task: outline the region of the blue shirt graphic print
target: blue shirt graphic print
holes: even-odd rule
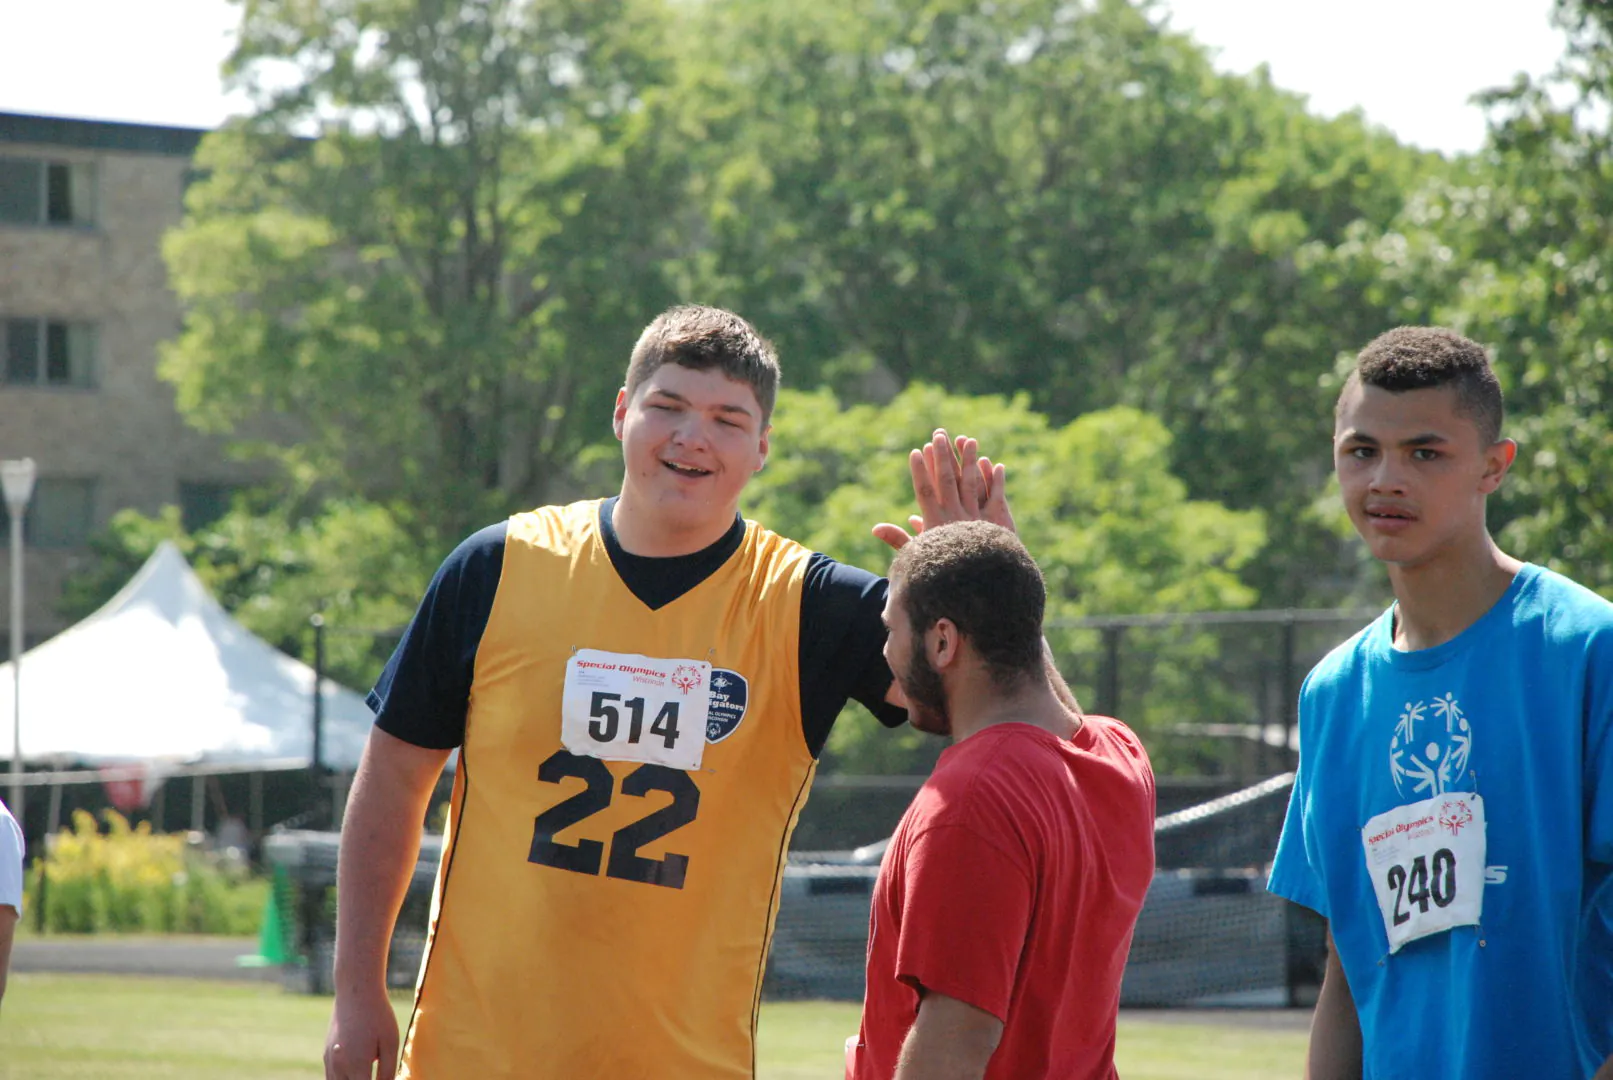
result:
[[[1417,797],[1430,798],[1450,792],[1474,790],[1470,768],[1473,730],[1454,692],[1448,691],[1429,700],[1407,701],[1397,719],[1390,745],[1390,773],[1399,794],[1407,801]]]
[[[1613,884],[1613,605],[1556,573],[1525,565],[1498,604],[1456,638],[1434,648],[1410,652],[1393,649],[1393,609],[1322,660],[1301,689],[1299,770],[1268,887],[1327,916],[1360,1018],[1367,1080],[1588,1078],[1613,1050]],[[1363,846],[1362,828],[1377,815],[1452,792],[1476,792],[1483,801],[1486,837],[1482,914],[1477,925],[1458,926],[1406,942],[1393,955]],[[1426,878],[1419,899],[1426,904],[1432,891]]]

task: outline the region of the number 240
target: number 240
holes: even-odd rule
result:
[[[1411,905],[1416,905],[1422,913],[1428,913],[1430,900],[1438,907],[1447,907],[1456,897],[1456,859],[1454,853],[1448,849],[1441,848],[1433,855],[1432,874],[1425,856],[1417,855],[1412,862],[1410,871],[1398,864],[1390,867],[1387,874],[1387,885],[1396,891],[1393,919],[1395,926],[1411,920]],[[1407,907],[1402,910],[1403,901]]]

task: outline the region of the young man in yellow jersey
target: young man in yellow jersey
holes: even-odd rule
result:
[[[677,307],[655,319],[636,344],[612,420],[626,464],[620,496],[522,513],[471,536],[445,561],[370,698],[378,716],[346,809],[339,870],[334,1013],[325,1052],[327,1078],[394,1077],[400,1034],[383,986],[387,945],[416,855],[426,802],[451,750],[461,751],[426,951],[397,1075],[420,1078],[595,1077],[700,1080],[753,1077],[756,1007],[788,841],[832,720],[849,697],[863,702],[891,727],[906,720],[883,657],[885,581],[794,544],[737,515],[740,492],[765,462],[779,369],[772,347],[739,317],[713,308]],[[1010,525],[1000,468],[941,433],[911,461],[924,523],[983,517]],[[896,525],[875,529],[893,545],[906,538]]]

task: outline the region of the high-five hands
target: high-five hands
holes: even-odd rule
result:
[[[910,452],[909,462],[919,513],[908,518],[912,533],[896,524],[880,523],[873,528],[874,535],[894,549],[899,549],[924,528],[957,521],[982,519],[1012,530],[1016,527],[1005,496],[1004,467],[979,454],[978,440],[962,436],[952,439],[944,429],[937,429],[929,443]]]

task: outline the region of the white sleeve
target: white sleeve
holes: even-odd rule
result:
[[[23,893],[24,841],[20,827],[9,812],[0,806],[0,904],[14,907],[20,916],[23,911]]]

